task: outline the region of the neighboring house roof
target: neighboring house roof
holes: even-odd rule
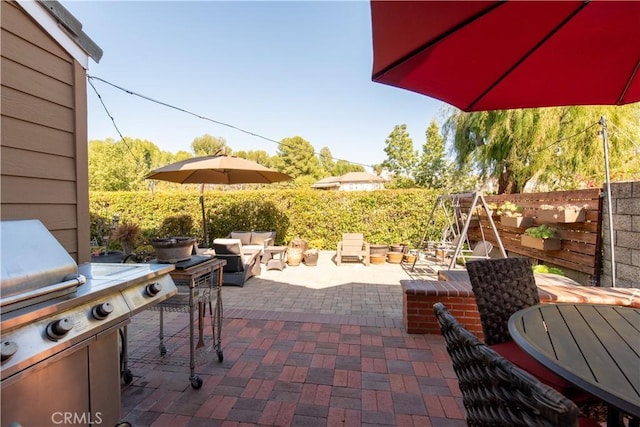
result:
[[[312,188],[326,188],[337,187],[341,186],[339,181],[340,177],[327,177],[329,178],[324,178],[318,181],[311,185]]]
[[[330,177],[319,180],[310,187],[315,188],[327,188],[340,187],[341,185],[355,183],[383,183],[387,181],[384,178],[364,172],[351,172],[339,177]]]
[[[48,0],[39,0],[35,2],[31,0],[18,0],[18,4],[26,11],[53,37],[81,63],[85,68],[89,68],[87,62],[78,57],[83,53],[98,63],[103,54],[102,49],[82,31],[82,24],[65,8],[58,1]],[[65,42],[64,37],[72,42]]]
[[[386,182],[386,180],[382,177],[365,172],[351,172],[339,177],[339,182],[342,183],[362,182],[381,183]]]

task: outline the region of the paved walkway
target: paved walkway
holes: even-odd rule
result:
[[[283,271],[262,269],[262,275],[251,278],[242,288],[227,286],[223,287],[223,298],[225,310],[225,317],[263,318],[268,311],[270,317],[282,320],[306,320],[325,322],[402,327],[402,294],[400,280],[412,279],[405,265],[384,263],[380,265],[344,262],[339,267],[334,262],[335,251],[322,251],[317,266],[287,266]]]
[[[188,313],[168,312],[164,315],[167,355],[161,356],[158,349],[158,311],[145,311],[135,316],[129,328],[129,358],[134,381],[122,388],[123,419],[135,426],[394,426],[465,426],[461,396],[442,337],[438,335],[410,335],[402,327],[402,300],[400,280],[410,279],[409,273],[399,264],[365,265],[344,263],[339,267],[332,262],[333,252],[322,252],[318,267],[301,266],[263,272],[261,276],[250,279],[243,288],[223,287],[224,317],[222,336],[223,361],[219,362],[213,347],[210,322],[206,318],[204,346],[197,352],[196,374],[204,381],[202,388],[194,391],[189,381]]]

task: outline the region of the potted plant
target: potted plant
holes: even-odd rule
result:
[[[141,232],[141,228],[136,224],[129,222],[125,221],[118,224],[113,230],[111,234],[111,239],[112,239],[120,244],[122,248],[125,255],[130,254],[133,250],[136,244],[138,238]]]
[[[500,206],[497,210],[497,214],[500,216],[500,220],[502,225],[510,227],[523,228],[531,227],[533,222],[531,217],[524,217],[522,211],[523,213],[523,208],[511,202],[507,201]]]
[[[541,226],[528,228],[521,237],[521,242],[522,246],[529,247],[540,250],[561,250],[561,240],[555,237],[555,231],[546,225],[539,225]]]
[[[310,266],[316,266],[318,261],[319,255],[319,250],[314,248],[306,249],[303,253],[303,261],[305,265]]]
[[[557,206],[551,205],[541,205],[539,209],[536,212],[536,216],[540,222],[553,223],[563,223],[584,222],[586,218],[586,208],[574,205],[561,205]]]

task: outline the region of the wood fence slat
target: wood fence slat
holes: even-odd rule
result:
[[[500,221],[500,217],[494,214],[492,217],[506,251],[522,255],[594,276],[598,276],[598,268],[601,249],[601,239],[599,235],[601,228],[601,189],[589,189],[553,192],[513,194],[507,194],[492,196],[485,196],[487,203],[496,205],[496,208],[508,201],[524,208],[523,215],[534,217],[533,226],[538,226],[546,223],[535,218],[535,210],[544,205],[558,206],[573,205],[586,207],[586,221],[578,223],[562,223],[546,224],[556,230],[557,236],[561,238],[562,249],[557,251],[542,251],[522,246],[520,241],[520,237],[526,229],[503,226]],[[497,242],[483,209],[479,209],[480,226],[469,230],[469,239],[475,241],[479,241],[483,238],[496,246]],[[468,210],[471,205],[472,198],[465,198],[460,201],[462,211]]]

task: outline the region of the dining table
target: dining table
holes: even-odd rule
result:
[[[512,338],[525,351],[549,369],[604,402],[608,405],[607,426],[621,426],[622,415],[634,417],[636,423],[640,418],[640,309],[636,308],[610,305],[560,303],[535,305],[516,312],[509,318],[508,327]]]

